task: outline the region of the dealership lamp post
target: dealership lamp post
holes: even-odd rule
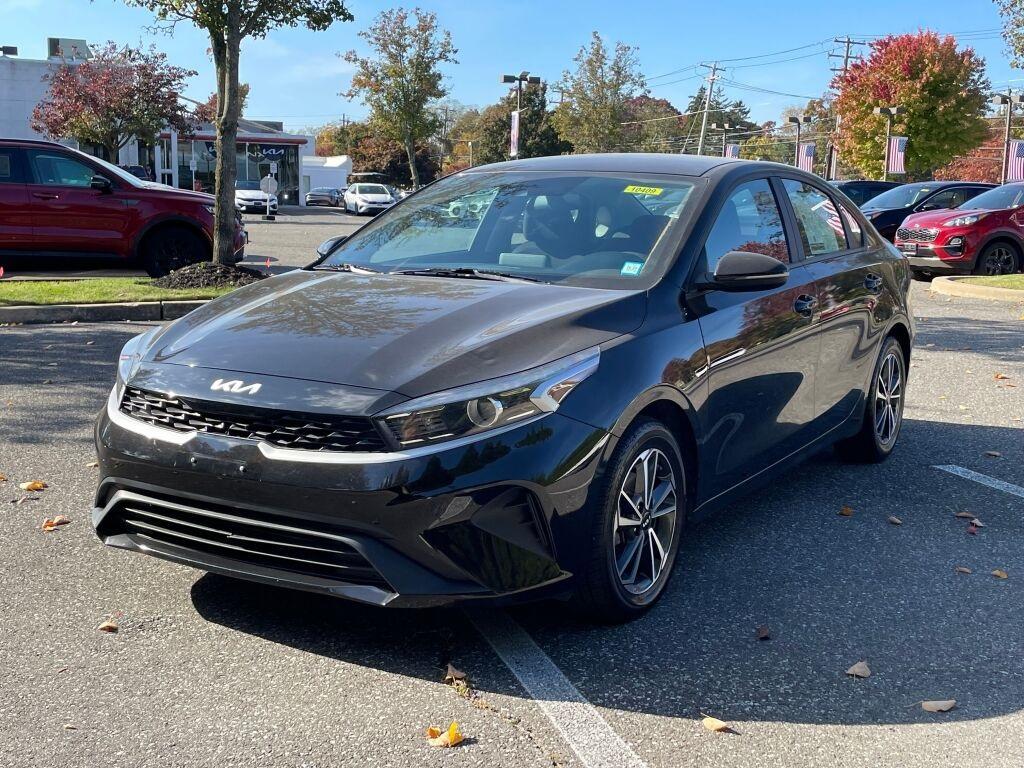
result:
[[[903,114],[906,110],[901,106],[891,106],[887,107],[875,107],[873,110],[874,114],[886,116],[886,129],[884,161],[882,180],[887,181],[890,149],[890,141],[893,118]]]
[[[722,123],[714,122],[710,127],[714,130],[722,130],[722,155],[724,158],[728,145],[728,131],[736,128],[738,126],[728,123]]]
[[[802,117],[792,116],[788,116],[788,122],[796,125],[796,146],[794,154],[794,166],[799,167],[799,161],[802,125],[811,123],[812,118],[810,115],[803,115]]]
[[[521,101],[523,84],[538,85],[542,82],[540,76],[531,76],[529,72],[524,70],[517,75],[509,74],[502,74],[500,82],[508,84],[516,83],[517,107],[515,117],[513,121],[512,136],[512,143],[513,147],[512,156],[514,158],[518,157],[518,147],[520,144],[520,133]]]
[[[1006,106],[1006,113],[1000,183],[1006,183],[1008,172],[1008,162],[1010,139],[1011,124],[1014,104],[1020,104],[1022,100],[1021,94],[1015,94],[1009,89],[1006,93],[1001,93],[993,94],[993,103],[1001,104]]]

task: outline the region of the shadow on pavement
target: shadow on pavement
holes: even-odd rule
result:
[[[1003,362],[1024,362],[1024,337],[1020,322],[1000,321],[963,317],[939,317],[928,317],[927,322],[917,322],[915,345],[917,349],[927,348],[926,345],[933,344],[931,351],[954,350],[967,351],[996,358]]]
[[[612,627],[594,626],[574,617],[563,603],[544,603],[509,610],[592,703],[611,709],[689,719],[704,711],[736,723],[744,720],[846,725],[971,720],[1015,712],[1024,706],[1024,633],[1024,602],[1019,599],[1024,562],[1019,543],[1024,532],[1023,501],[932,469],[933,464],[966,460],[963,446],[986,445],[1003,451],[1008,462],[1024,461],[1020,430],[911,420],[906,422],[900,450],[884,465],[850,466],[825,453],[724,513],[686,532],[679,571],[660,605],[636,623]],[[301,650],[402,675],[438,682],[438,668],[462,646],[458,659],[480,644],[459,610],[388,611],[206,575],[195,583],[191,596],[198,612],[210,621]],[[971,509],[987,522],[980,536],[966,535],[966,521],[952,517],[954,509]],[[523,695],[509,676],[491,672],[484,685],[509,696]],[[942,716],[921,711],[920,700],[957,698],[958,708]],[[848,678],[844,670],[862,659],[874,670],[869,679]],[[758,642],[754,634],[759,624],[770,628],[771,640]],[[1003,582],[989,575],[994,567],[1008,570],[1012,578]],[[848,518],[836,514],[847,503],[856,511]],[[972,575],[956,575],[955,565],[972,567]],[[888,515],[899,515],[902,526],[887,523]]]

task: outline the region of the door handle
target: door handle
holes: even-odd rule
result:
[[[43,200],[52,200],[58,198],[58,194],[54,193],[35,192],[32,193],[33,197]]]
[[[794,310],[798,313],[809,317],[817,306],[818,302],[816,298],[806,294],[798,296],[794,304]]]
[[[879,276],[869,272],[865,277],[864,282],[865,287],[872,293],[876,293],[880,292],[884,280]]]

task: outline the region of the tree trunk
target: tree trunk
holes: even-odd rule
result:
[[[239,87],[240,15],[238,1],[228,2],[227,27],[223,37],[210,35],[217,76],[218,107],[214,121],[216,130],[215,201],[213,259],[214,263],[229,264],[234,262],[236,223],[234,196],[237,170],[236,159],[238,122],[240,109],[239,98]]]
[[[416,164],[416,154],[415,145],[412,139],[407,137],[404,142],[405,148],[407,153],[413,190],[419,189],[420,185],[418,170]]]

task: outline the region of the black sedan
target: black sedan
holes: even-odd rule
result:
[[[342,193],[339,189],[330,187],[318,187],[310,190],[305,196],[305,202],[306,206],[325,205],[332,207],[338,207],[341,203],[342,197]]]
[[[864,213],[881,235],[890,242],[894,241],[897,230],[906,217],[914,213],[935,210],[955,208],[996,185],[985,183],[967,182],[934,181],[904,184],[871,198],[861,206]]]
[[[645,154],[550,157],[474,168],[438,181],[354,233],[325,242],[318,263],[235,290],[181,319],[130,340],[120,356],[117,378],[95,430],[102,475],[91,520],[104,543],[235,577],[334,595],[381,606],[411,606],[573,594],[577,605],[602,620],[625,620],[643,613],[665,590],[688,526],[830,444],[851,461],[880,462],[894,449],[900,431],[913,328],[907,301],[909,266],[849,201],[814,176],[776,164],[690,156]],[[472,228],[451,210],[480,204]]]

